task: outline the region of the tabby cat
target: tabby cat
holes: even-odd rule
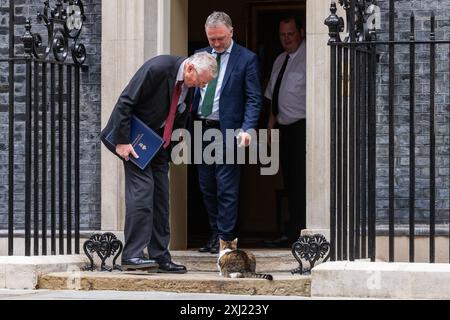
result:
[[[262,278],[268,280],[273,280],[272,275],[266,274],[256,273],[256,262],[255,257],[252,253],[237,249],[237,238],[232,241],[225,241],[220,238],[220,249],[218,261],[218,267],[221,276],[232,278]]]

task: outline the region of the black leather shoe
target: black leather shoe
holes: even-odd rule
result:
[[[216,254],[219,253],[219,243],[220,243],[218,239],[213,245],[212,243],[212,245],[209,252],[212,254]]]
[[[212,247],[218,246],[219,240],[217,236],[212,236],[204,246],[200,247],[198,251],[203,253],[208,252],[210,252]]]
[[[158,264],[155,260],[149,260],[141,258],[132,258],[130,259],[122,259],[122,264],[121,262],[122,270],[124,271],[129,270],[133,270],[152,269],[156,271],[159,265]]]
[[[182,265],[176,264],[173,262],[166,262],[164,263],[159,263],[158,273],[168,273],[183,274],[187,272],[187,271],[186,267]]]
[[[292,244],[296,241],[290,241],[288,237],[284,236],[282,236],[278,238],[273,240],[267,240],[263,242],[264,247],[271,248],[287,248],[292,246]]]

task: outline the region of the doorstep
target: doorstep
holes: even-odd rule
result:
[[[274,280],[270,281],[263,279],[237,279],[223,278],[216,272],[189,272],[185,274],[167,274],[136,272],[96,272],[71,272],[53,273],[40,276],[38,285],[38,289],[63,290],[106,290],[129,291],[153,291],[185,293],[213,293],[222,294],[255,295],[296,296],[310,296],[311,278],[307,276],[293,275],[289,273],[272,273]]]

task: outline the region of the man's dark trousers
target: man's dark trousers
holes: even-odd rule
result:
[[[230,241],[234,240],[235,236],[234,232],[237,219],[239,196],[240,165],[236,164],[226,164],[226,147],[224,146],[223,156],[224,164],[207,164],[203,163],[198,165],[199,183],[203,198],[204,204],[207,210],[212,237],[218,237],[223,240]],[[211,143],[210,141],[204,141],[202,151]],[[203,135],[206,130],[214,128],[203,125]],[[229,147],[235,148],[234,154],[236,155],[236,147],[234,145]]]
[[[285,235],[291,240],[295,240],[299,237],[301,229],[306,229],[306,137],[306,119],[302,119],[290,125],[279,125],[280,133],[280,157],[283,175],[284,186],[287,192],[289,211],[289,219],[286,224]]]
[[[143,256],[144,249],[148,247],[149,257],[160,263],[170,262],[171,258],[168,248],[170,238],[168,197],[169,191],[169,181],[168,177],[169,163],[169,152],[162,148],[143,171],[130,162],[124,162],[125,174],[125,197],[126,207],[125,230],[125,245],[123,253],[123,259],[129,259]]]

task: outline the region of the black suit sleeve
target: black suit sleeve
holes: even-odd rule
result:
[[[120,96],[115,107],[114,116],[114,126],[118,129],[114,132],[116,133],[115,140],[117,144],[129,144],[130,128],[130,117],[134,110],[141,102],[143,93],[148,92],[152,87],[152,74],[150,69],[145,65],[138,70]]]

